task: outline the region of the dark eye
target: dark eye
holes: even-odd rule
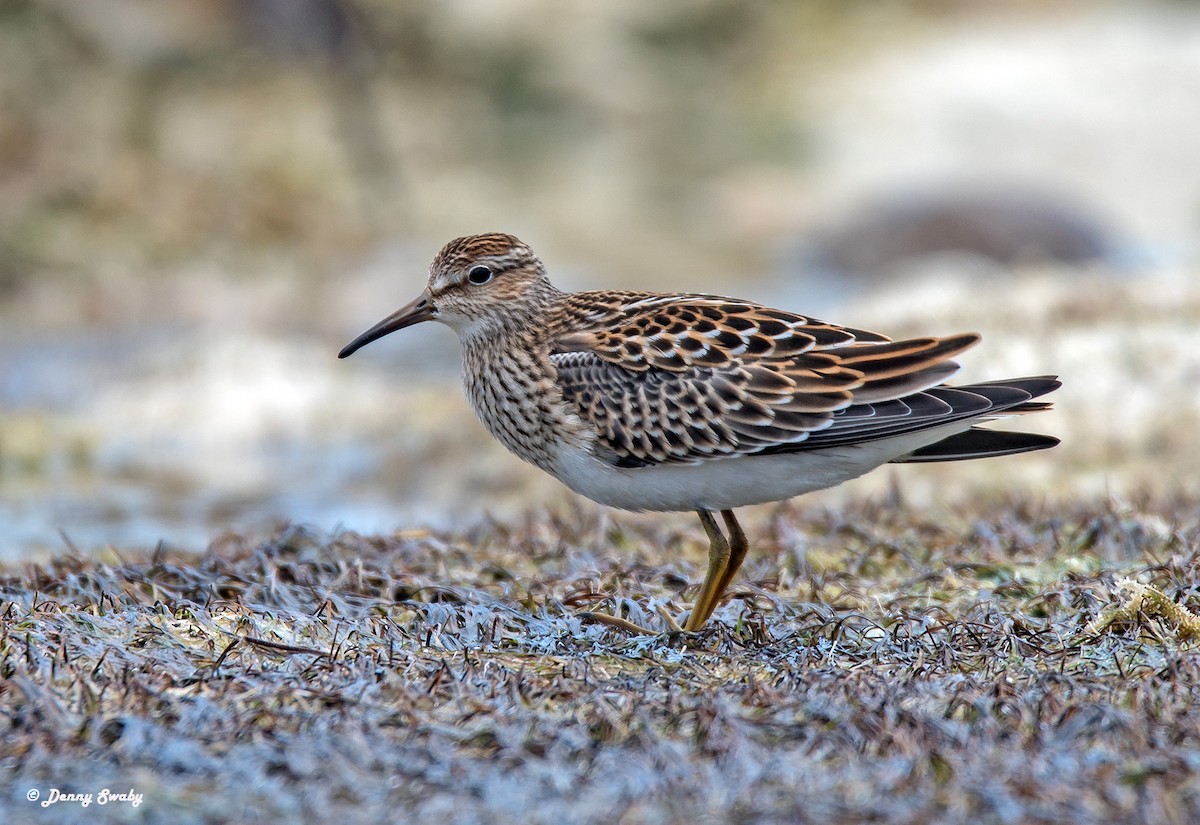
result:
[[[472,284],[481,285],[490,281],[493,276],[492,270],[488,266],[482,265],[478,265],[471,268],[468,273],[468,279]]]

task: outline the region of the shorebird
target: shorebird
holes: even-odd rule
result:
[[[960,368],[952,358],[980,340],[975,333],[898,340],[742,300],[713,295],[609,290],[567,293],[552,286],[542,262],[525,243],[510,234],[492,233],[453,239],[433,259],[426,289],[413,301],[380,321],[341,350],[341,358],[388,334],[424,321],[438,321],[454,329],[462,344],[465,393],[481,423],[510,451],[597,503],[633,511],[696,511],[710,543],[708,571],[684,625],[659,610],[672,631],[699,631],[706,624],[747,553],[749,543],[734,514],[735,507],[782,500],[839,484],[884,464],[946,461],[1015,454],[1053,447],[1059,440],[1050,436],[978,428],[980,421],[1049,409],[1035,399],[1061,386],[1055,376],[1026,377],[951,387],[944,382]],[[586,616],[639,633],[654,632],[616,616],[591,612]],[[719,510],[726,529],[723,533],[713,514]]]

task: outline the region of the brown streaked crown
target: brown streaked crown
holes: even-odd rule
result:
[[[487,233],[456,238],[447,243],[435,257],[431,265],[431,272],[451,271],[465,268],[482,260],[494,261],[505,269],[540,263],[530,248],[523,242],[514,236],[506,233]]]

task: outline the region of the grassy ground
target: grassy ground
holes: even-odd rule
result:
[[[322,535],[287,526],[258,547],[228,535],[199,558],[163,550],[151,558],[64,559],[7,571],[0,580],[0,759],[6,779],[0,821],[253,821],[654,822],[759,821],[1193,822],[1200,816],[1200,661],[1192,651],[1200,597],[1200,505],[1193,501],[1050,503],[1031,498],[986,500],[968,514],[928,512],[884,497],[825,509],[792,505],[754,511],[747,525],[756,547],[709,630],[699,636],[632,638],[574,617],[587,609],[617,609],[637,622],[658,623],[655,606],[684,611],[703,570],[702,532],[686,519],[614,516],[590,508],[489,525],[468,534]],[[53,788],[66,792],[137,791],[144,801],[41,806],[25,799],[31,788],[47,799]]]

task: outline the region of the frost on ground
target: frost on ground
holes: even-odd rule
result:
[[[145,802],[91,807],[86,821],[540,822],[853,821],[926,822],[1190,822],[1200,816],[1200,666],[1188,626],[1200,604],[1200,506],[1193,500],[1059,502],[1022,498],[976,502],[968,515],[922,510],[882,496],[823,509],[792,505],[760,510],[748,525],[756,549],[704,634],[632,638],[575,618],[583,610],[609,609],[654,626],[657,606],[681,614],[702,575],[705,549],[700,531],[682,520],[609,516],[593,509],[546,513],[450,535],[419,531],[374,538],[285,527],[258,547],[228,535],[199,557],[163,550],[149,558],[64,559],[7,571],[0,580],[0,821],[79,821],[77,802],[38,808],[25,793],[137,790]]]

